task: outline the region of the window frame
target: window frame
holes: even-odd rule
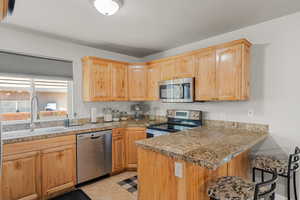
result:
[[[36,94],[34,81],[35,79],[56,80],[67,81],[68,88],[67,91],[67,107],[68,117],[69,118],[73,118],[74,114],[74,83],[73,79],[61,78],[62,77],[45,76],[41,76],[22,74],[2,73],[0,73],[0,76],[12,77],[19,78],[26,78],[30,79],[30,102],[33,95]],[[63,120],[68,119],[66,118],[59,118],[43,119],[39,119],[37,118],[38,114],[37,109],[33,109],[33,122],[46,122],[50,121]],[[31,119],[26,119],[28,120],[15,120],[1,121],[2,126],[3,125],[8,125],[19,124],[30,123]]]

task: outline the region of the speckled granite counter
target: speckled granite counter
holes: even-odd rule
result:
[[[2,135],[2,140],[3,144],[9,144],[28,141],[56,137],[68,135],[73,135],[88,132],[98,131],[111,129],[116,128],[139,127],[146,127],[152,124],[156,124],[164,121],[153,121],[145,120],[137,121],[131,120],[133,121],[115,122],[107,123],[87,124],[80,126],[75,126],[66,128],[64,127],[60,127],[44,128],[36,129],[33,133],[28,130],[15,131],[5,132]]]
[[[203,167],[214,170],[226,163],[241,153],[246,151],[266,138],[268,134],[266,131],[258,131],[236,128],[218,128],[216,127],[212,128],[204,127],[165,135],[145,140],[137,141],[136,144],[140,147],[150,150],[178,159],[194,163]]]

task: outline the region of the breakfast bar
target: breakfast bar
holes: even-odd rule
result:
[[[250,164],[249,154],[252,147],[257,144],[263,141],[268,135],[267,130],[254,129],[202,127],[161,136],[145,140],[137,141],[138,151],[138,156],[139,200],[202,200],[209,199],[206,192],[209,182],[219,177],[224,176],[239,176],[245,178],[249,178]]]

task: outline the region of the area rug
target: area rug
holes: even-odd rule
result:
[[[118,185],[119,185],[126,190],[131,193],[135,195],[136,195],[138,190],[137,191],[138,183],[137,176],[133,176],[133,177],[123,180],[119,182],[118,181]]]
[[[93,200],[87,196],[82,190],[78,189],[73,191],[72,191],[63,195],[56,197],[50,200]]]

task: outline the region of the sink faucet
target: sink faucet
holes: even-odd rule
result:
[[[33,116],[34,112],[33,114],[34,110],[34,105],[36,105],[36,110],[38,114],[38,110],[39,104],[38,98],[35,94],[33,97],[32,95],[31,102],[31,113],[30,128],[31,132],[34,131],[35,127],[34,118]],[[39,113],[37,117],[39,120]],[[36,104],[33,103],[36,101]]]

